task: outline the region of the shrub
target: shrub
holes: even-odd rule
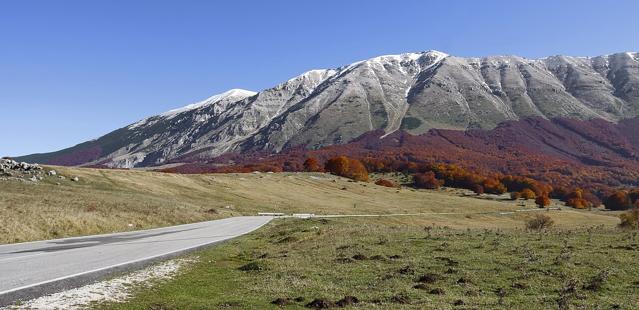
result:
[[[620,227],[625,228],[635,229],[639,229],[639,202],[638,200],[635,204],[634,208],[620,215],[620,218],[621,222],[619,225]]]
[[[605,199],[604,204],[608,209],[613,210],[626,210],[631,208],[632,206],[631,200],[627,192],[623,191],[617,191]]]
[[[547,195],[540,195],[542,196],[538,196],[535,200],[535,202],[541,209],[550,205],[551,201]]]
[[[398,187],[398,186],[395,182],[385,179],[380,179],[375,182],[376,185],[388,187]]]
[[[418,188],[431,189],[438,189],[443,185],[444,181],[438,180],[433,172],[429,171],[424,173],[418,173],[413,176],[413,182],[414,186]]]
[[[549,228],[550,227],[554,224],[554,222],[550,216],[543,214],[535,214],[535,215],[527,220],[526,221],[526,225],[527,229],[532,230],[538,230],[538,231]]]

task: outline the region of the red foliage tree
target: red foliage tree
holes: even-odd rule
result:
[[[483,188],[486,193],[497,194],[501,194],[506,193],[507,189],[504,184],[503,184],[498,180],[494,178],[488,178],[483,181]]]
[[[325,167],[325,171],[329,172],[333,174],[353,179],[359,181],[368,181],[369,177],[368,172],[363,164],[358,160],[349,158],[345,156],[339,156],[330,159],[326,162]]]
[[[350,178],[358,181],[362,181],[365,182],[369,180],[369,177],[368,172],[366,168],[359,160],[353,159],[349,159],[349,169],[347,175]]]
[[[349,159],[345,156],[337,156],[339,157],[334,157],[329,159],[325,164],[325,168],[324,166],[325,171],[336,175],[342,176],[346,176],[349,170]]]
[[[626,191],[617,191],[605,199],[604,204],[607,209],[614,210],[626,210],[632,208],[632,203],[630,197]]]
[[[438,180],[433,172],[429,171],[424,173],[416,173],[413,177],[413,182],[414,186],[418,188],[431,189],[437,189],[441,187],[445,182],[441,180]]]
[[[531,200],[536,198],[536,194],[535,193],[532,189],[528,188],[524,188],[523,190],[519,192],[521,196],[521,198],[528,200]]]
[[[381,186],[390,187],[394,188],[399,186],[394,182],[386,179],[380,179],[376,181],[375,184]]]
[[[303,164],[304,168],[305,171],[310,172],[321,172],[321,167],[317,159],[313,157],[308,157]]]
[[[549,206],[551,202],[550,198],[546,195],[540,195],[542,196],[538,196],[535,200],[535,203],[541,208],[543,208]]]

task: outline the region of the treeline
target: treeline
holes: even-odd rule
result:
[[[553,185],[526,177],[512,175],[496,174],[483,175],[458,166],[458,165],[441,163],[433,164],[409,162],[400,163],[396,162],[386,162],[368,157],[360,160],[343,156],[330,158],[323,164],[317,159],[311,156],[304,161],[304,171],[313,172],[326,172],[360,181],[368,181],[370,172],[386,173],[393,172],[398,172],[412,176],[414,188],[437,189],[442,186],[467,189],[479,194],[493,194],[500,195],[509,192],[512,199],[522,199],[533,200],[541,207],[549,206],[551,198],[560,200],[568,206],[579,209],[598,207],[603,204],[610,210],[626,210],[639,205],[639,189],[628,191],[620,190],[605,196],[603,200],[595,194],[582,188],[569,188]],[[376,183],[379,185],[392,187],[396,185],[391,181],[382,179]]]
[[[367,148],[357,147],[361,152],[349,152],[341,153],[348,145],[337,145],[313,151],[294,149],[282,154],[267,154],[239,155],[225,158],[226,162],[235,162],[235,164],[201,163],[188,164],[161,170],[165,172],[182,173],[249,173],[255,171],[267,172],[300,171],[326,172],[361,181],[368,181],[368,172],[384,173],[397,172],[412,176],[416,188],[436,189],[442,186],[469,189],[478,194],[502,194],[509,192],[512,199],[526,199],[535,200],[539,206],[547,206],[551,199],[557,199],[574,208],[585,209],[603,205],[612,210],[627,210],[638,204],[639,189],[628,189],[620,190],[621,184],[597,184],[581,176],[589,174],[591,178],[608,179],[606,175],[597,175],[594,170],[573,167],[568,165],[561,169],[537,169],[535,173],[522,167],[521,161],[509,160],[508,164],[513,163],[514,167],[487,169],[481,159],[457,163],[446,162],[444,156],[431,158],[395,148],[389,153],[377,150],[370,150],[363,152]],[[394,186],[393,182],[386,180],[379,185]]]

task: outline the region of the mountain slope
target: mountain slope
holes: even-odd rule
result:
[[[229,152],[261,151],[278,152],[283,149],[302,145],[311,148],[346,143],[368,131],[383,130],[386,136],[399,129],[412,134],[422,134],[431,129],[493,129],[501,122],[536,117],[550,119],[560,117],[582,119],[599,118],[614,122],[639,115],[639,55],[635,53],[621,53],[590,58],[557,56],[534,60],[513,56],[495,56],[480,58],[461,58],[434,51],[382,56],[334,69],[310,71],[259,93],[234,90],[202,102],[145,119],[95,140],[59,152],[26,156],[20,160],[67,165],[97,164],[115,167],[151,166],[163,164],[184,157],[207,159]]]
[[[560,118],[549,120],[537,117],[505,122],[490,130],[474,129],[464,131],[444,129],[432,129],[422,135],[412,135],[400,130],[381,138],[385,133],[381,130],[368,132],[348,143],[311,150],[300,148],[291,148],[274,155],[266,154],[262,152],[229,154],[204,162],[182,158],[185,164],[165,169],[163,171],[187,173],[273,171],[304,171],[304,160],[312,156],[322,163],[333,157],[344,155],[362,160],[370,171],[413,171],[418,168],[409,164],[428,164],[449,163],[487,175],[498,173],[530,177],[566,188],[585,187],[594,191],[606,190],[625,186],[636,187],[639,183],[639,117],[613,123],[599,119],[583,120]]]

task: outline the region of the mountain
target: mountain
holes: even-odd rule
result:
[[[495,56],[480,58],[461,58],[434,51],[377,57],[334,69],[312,70],[269,89],[256,93],[240,90],[233,90],[198,103],[145,119],[99,138],[58,152],[25,156],[18,159],[33,162],[68,165],[104,165],[112,167],[154,166],[178,161],[182,158],[207,159],[231,152],[276,152],[299,146],[314,149],[329,145],[346,143],[367,132],[382,129],[383,137],[400,129],[412,135],[423,134],[434,128],[456,130],[493,129],[503,122],[539,118],[601,119],[614,122],[639,116],[639,54],[629,52],[593,57],[554,56],[540,59],[530,59],[514,56]]]
[[[615,124],[601,119],[580,120],[564,118],[545,119],[537,117],[514,121],[507,121],[490,130],[476,129],[465,130],[432,129],[422,135],[413,135],[400,130],[380,139],[385,134],[383,130],[370,131],[346,144],[333,145],[314,150],[308,150],[301,147],[287,149],[277,154],[258,152],[230,153],[204,162],[181,158],[183,164],[162,169],[166,172],[189,173],[276,171],[304,171],[304,161],[311,156],[322,163],[331,158],[342,155],[361,160],[371,172],[413,171],[430,164],[453,164],[487,176],[498,174],[525,176],[563,188],[582,187],[598,193],[607,192],[617,187],[639,187],[639,117],[623,120]]]

